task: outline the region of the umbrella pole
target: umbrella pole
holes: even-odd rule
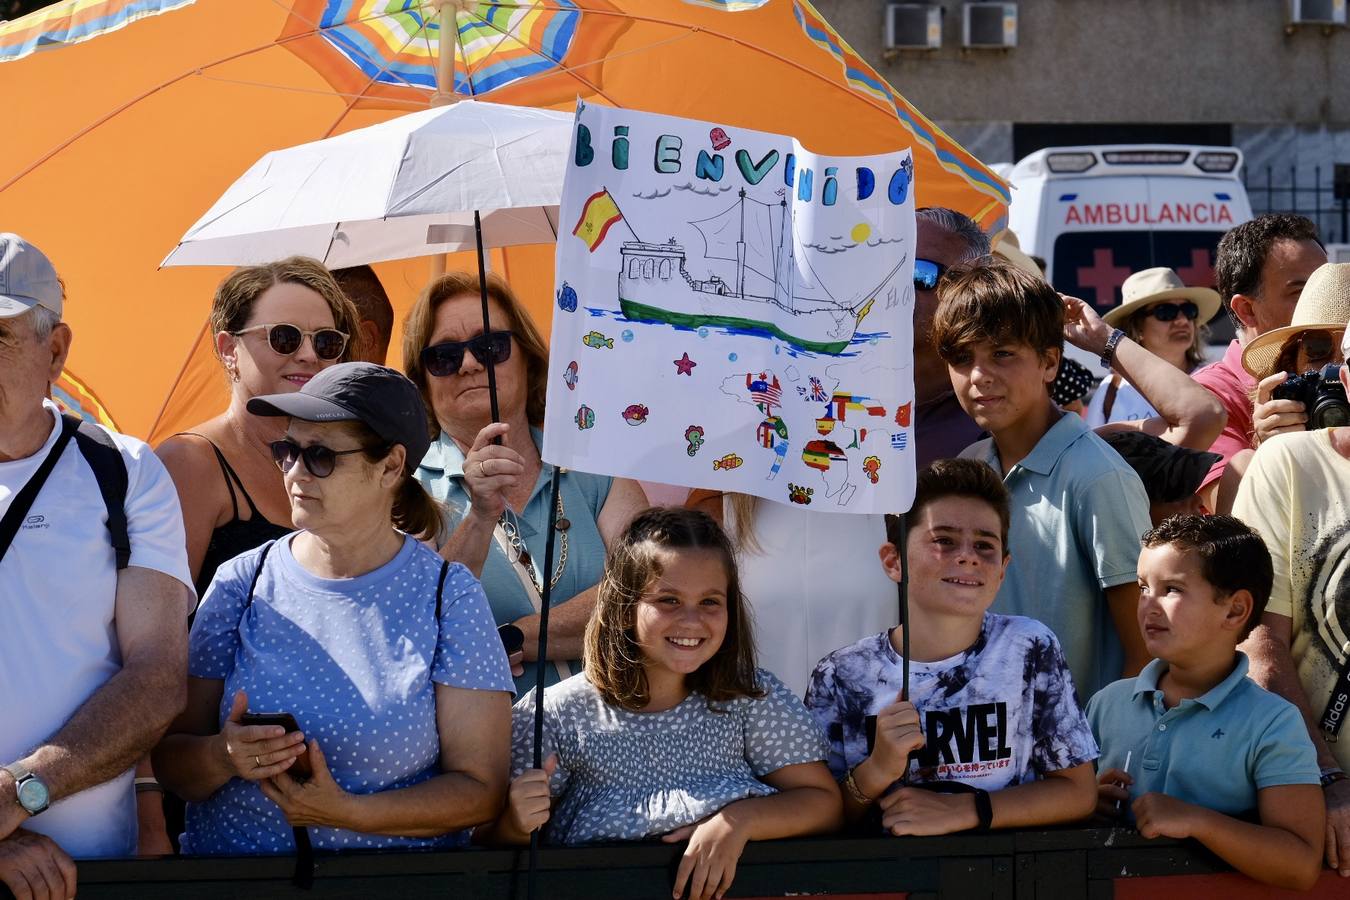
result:
[[[543,769],[542,753],[545,674],[546,670],[548,629],[552,587],[552,577],[555,538],[557,531],[557,511],[560,488],[560,467],[554,466],[552,470],[547,531],[542,575],[541,602],[539,617],[539,634],[537,646],[533,746],[533,769]],[[536,829],[531,835],[527,881],[527,897],[532,900],[537,897],[537,880],[541,829]]]
[[[479,210],[474,210],[474,217],[478,270],[484,337],[490,332],[489,300],[485,259],[485,253],[482,236],[481,220]],[[485,367],[487,372],[490,401],[491,421],[495,423],[500,421],[499,409],[495,375],[495,367],[491,354],[485,353]],[[500,443],[499,439],[494,443]]]

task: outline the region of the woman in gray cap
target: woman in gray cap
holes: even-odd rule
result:
[[[290,417],[286,434],[269,448],[284,478],[296,532],[222,564],[199,609],[191,631],[188,708],[155,753],[160,778],[189,801],[184,853],[229,855],[295,852],[292,828],[308,826],[313,846],[320,849],[444,847],[465,843],[469,827],[493,818],[504,796],[512,680],[482,587],[463,565],[445,563],[418,539],[436,536],[443,516],[411,473],[429,445],[428,421],[417,388],[397,371],[369,363],[345,363],[323,370],[298,392],[253,398],[247,410],[257,416]],[[294,716],[294,724],[250,723],[248,714],[264,710]]]

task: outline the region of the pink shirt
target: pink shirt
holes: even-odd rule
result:
[[[1233,339],[1221,360],[1197,370],[1193,375],[1194,380],[1206,388],[1218,398],[1227,412],[1227,424],[1209,450],[1223,456],[1211,469],[1202,485],[1207,486],[1222,476],[1231,458],[1242,449],[1254,449],[1252,416],[1253,408],[1251,395],[1258,383],[1241,365],[1243,347]]]

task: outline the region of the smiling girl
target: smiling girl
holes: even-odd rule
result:
[[[636,516],[612,549],[585,639],[585,671],[544,692],[544,770],[528,768],[533,752],[533,694],[516,704],[513,719],[513,776],[506,810],[491,836],[508,843],[525,843],[534,829],[546,826],[545,839],[558,844],[654,838],[689,842],[676,876],[673,897],[721,897],[731,884],[739,855],[748,841],[829,831],[841,824],[840,793],[823,762],[825,743],[801,702],[770,673],[755,668],[754,644],[728,539],[708,515],[687,509],[650,509]]]

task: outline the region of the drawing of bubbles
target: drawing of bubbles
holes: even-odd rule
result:
[[[709,331],[707,327],[700,327],[697,332],[698,336],[705,339],[708,337]]]
[[[738,353],[733,352],[728,355],[728,360],[732,362],[736,362],[738,358]]]
[[[634,332],[630,329],[625,329],[621,335],[622,340],[626,343],[632,342],[634,338]]]

